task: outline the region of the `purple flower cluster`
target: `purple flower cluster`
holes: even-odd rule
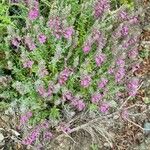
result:
[[[26,124],[28,121],[32,116],[32,112],[27,112],[26,114],[21,116],[20,118],[20,122],[18,128],[19,130],[21,126]]]
[[[101,113],[102,112],[103,113],[107,113],[110,107],[111,106],[107,103],[102,103],[99,109]]]
[[[95,61],[97,66],[99,67],[103,64],[106,59],[106,55],[101,53],[101,54],[95,56]]]
[[[85,75],[87,76],[82,77],[81,82],[81,86],[85,88],[89,87],[91,83],[91,77],[89,75]]]
[[[24,140],[23,138],[22,144],[27,145],[32,145],[37,139],[40,135],[41,133],[42,130],[43,132],[43,139],[46,140],[50,140],[53,136],[53,134],[49,131],[47,131],[49,127],[49,126],[48,122],[45,121],[41,123],[34,128]]]
[[[127,13],[127,12],[122,10],[122,11],[119,12],[118,16],[119,20],[124,21],[129,21],[127,22],[131,25],[134,25],[138,23],[139,23],[139,18],[136,16],[132,16],[130,17]]]
[[[91,49],[91,43],[89,42],[87,42],[84,44],[83,51],[85,54],[89,53],[89,52]]]
[[[74,31],[73,27],[69,26],[71,27],[64,27],[64,26],[60,18],[58,17],[54,17],[50,18],[50,19],[48,23],[49,26],[52,31],[53,35],[58,39],[60,39],[63,35],[64,38],[69,39],[71,38],[74,32]]]
[[[115,74],[115,78],[116,82],[119,82],[117,83],[121,82],[122,78],[123,79],[125,75],[125,68],[121,67],[119,68],[118,68],[117,72]]]
[[[39,5],[38,1],[34,0],[34,6],[32,6],[32,7],[29,11],[28,17],[30,20],[34,20],[38,18],[39,14]]]
[[[44,98],[51,96],[53,92],[53,89],[51,85],[49,85],[47,90],[45,89],[43,85],[39,85],[37,88],[37,91],[40,95],[41,96]]]
[[[118,67],[117,72],[115,74],[115,79],[117,83],[118,81],[118,83],[124,78],[125,74],[125,61],[121,58],[119,58],[116,62],[116,63]]]
[[[46,42],[46,36],[44,34],[40,34],[38,37],[39,42],[42,44]]]
[[[133,60],[137,58],[138,54],[138,49],[136,48],[131,49],[128,53],[128,57]]]
[[[91,35],[90,34],[90,38],[89,36],[88,38],[84,43],[83,47],[83,51],[85,54],[89,53],[93,44],[96,43],[98,47],[98,51],[99,51],[103,48],[105,44],[105,40],[103,36],[102,32],[101,32],[97,29],[94,28]]]
[[[84,101],[75,97],[71,102],[71,105],[77,109],[78,111],[82,111],[85,107],[86,106],[84,102],[82,102]]]
[[[101,17],[104,13],[105,12],[109,10],[110,9],[110,5],[109,0],[97,0],[96,4],[95,2],[94,11],[94,16],[97,18]]]
[[[101,99],[102,101],[103,95],[99,93],[98,93],[94,93],[91,98],[92,103],[98,104]]]
[[[41,78],[43,78],[48,75],[48,71],[45,65],[45,62],[41,61],[39,64],[39,68],[37,72],[37,75]]]
[[[81,99],[74,96],[73,96],[72,92],[68,91],[67,90],[64,94],[63,92],[63,97],[62,95],[63,99],[62,97],[63,101],[69,101],[71,105],[72,106],[78,110],[78,111],[82,111],[85,107],[86,106],[84,102],[83,103],[83,99],[82,101]]]
[[[51,140],[53,138],[53,134],[49,131],[45,131],[47,132],[44,132],[43,136],[44,140]]]
[[[70,126],[71,125],[63,122],[59,125],[59,126],[62,132],[69,133],[70,133],[71,129]]]
[[[72,72],[72,70],[68,68],[65,68],[64,70],[60,72],[58,80],[58,83],[61,85],[65,84]]]
[[[72,92],[70,91],[66,91],[68,92],[64,92],[62,97],[63,101],[72,101],[74,97],[73,96]]]
[[[13,46],[18,47],[19,47],[21,39],[20,37],[16,37],[12,39],[11,42]]]
[[[122,36],[127,36],[129,33],[129,27],[126,25],[124,25],[122,26],[120,31]]]
[[[123,21],[127,20],[128,18],[128,13],[127,15],[126,11],[122,11],[124,10],[120,11],[118,16],[120,20],[121,19]]]
[[[30,51],[33,51],[36,47],[34,43],[31,38],[32,37],[26,36],[25,39],[25,43],[27,47],[28,47]]]
[[[125,48],[125,49],[135,45],[138,41],[138,37],[136,36],[134,37],[129,38],[127,41],[125,41],[124,45],[123,43],[123,48]]]
[[[32,66],[34,62],[31,60],[25,60],[23,63],[23,67],[26,68],[32,68]]]
[[[63,32],[64,38],[69,39],[71,38],[74,32],[74,31],[73,27],[68,27],[66,28],[65,28]]]
[[[101,78],[101,80],[98,84],[98,87],[102,89],[105,88],[108,82],[108,79],[104,78]]]
[[[139,79],[135,77],[136,78],[132,78],[128,83],[127,86],[128,92],[130,96],[135,96],[137,92],[139,84]]]

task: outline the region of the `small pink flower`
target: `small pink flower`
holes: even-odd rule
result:
[[[65,132],[66,133],[70,133],[71,129],[70,130],[70,125],[69,124],[61,123],[60,126],[61,131]]]
[[[92,103],[96,103],[96,104],[102,99],[103,95],[98,93],[94,93],[96,94],[93,94],[91,99]]]
[[[43,97],[45,97],[46,90],[45,89],[41,84],[37,89],[38,93]]]
[[[132,71],[133,73],[138,70],[139,70],[140,66],[139,62],[138,64],[134,64],[132,67]]]
[[[113,68],[109,68],[108,70],[108,74],[113,74],[114,73],[114,69]]]
[[[119,68],[115,74],[115,78],[116,82],[119,82],[124,78],[125,74],[125,70],[122,66],[121,68]]]
[[[84,102],[82,100],[78,100],[76,106],[76,107],[78,111],[82,111],[85,107],[86,106]]]
[[[99,67],[103,64],[101,63],[105,63],[103,62],[107,59],[106,58],[105,54],[100,54],[96,56],[95,59],[97,66]]]
[[[33,3],[34,7],[33,5],[32,7],[29,11],[29,12],[28,16],[30,20],[34,20],[38,18],[39,14],[39,2],[38,1],[34,1],[34,5]]]
[[[70,91],[66,91],[68,92],[63,93],[63,100],[66,101],[67,100],[72,101],[73,99],[73,95]]]
[[[81,86],[85,88],[89,87],[89,86],[91,83],[91,77],[90,76],[86,76],[82,78],[81,81]]]
[[[127,86],[128,92],[130,96],[135,96],[137,94],[139,83],[139,79],[137,78],[133,78],[128,82]]]
[[[32,112],[30,111],[26,113],[26,115],[28,118],[32,117]]]
[[[103,113],[107,113],[109,109],[110,106],[108,105],[110,104],[104,103],[100,106],[100,111]]]
[[[30,51],[33,51],[36,47],[31,37],[27,36],[25,38],[25,43],[27,47],[28,47]]]
[[[70,39],[72,36],[74,32],[74,29],[71,27],[69,27],[65,29],[64,32],[64,36],[66,39]]]
[[[49,124],[48,121],[44,120],[46,121],[42,122],[40,126],[42,127],[40,128],[47,129],[49,128]]]
[[[125,26],[122,26],[121,31],[120,31],[123,37],[124,36],[125,36],[129,34],[129,27],[127,25],[123,25]]]
[[[86,55],[91,49],[91,45],[88,43],[86,43],[83,48],[83,51]]]
[[[48,71],[45,66],[43,66],[39,68],[38,72],[38,76],[41,78],[43,78],[49,74]]]
[[[122,113],[121,117],[122,115],[122,118],[126,120],[129,116],[128,110],[125,109]]]
[[[44,34],[40,34],[38,37],[39,42],[42,44],[46,42],[46,36]]]
[[[14,38],[14,40],[13,38],[11,42],[13,46],[18,47],[19,47],[20,43],[20,40],[22,39],[18,38]]]
[[[124,67],[125,65],[125,61],[123,59],[119,58],[116,63],[119,67]]]
[[[105,12],[109,10],[110,6],[109,0],[97,0],[97,1],[94,6],[94,14],[95,18],[98,18],[102,16]]]
[[[27,122],[28,118],[25,114],[24,116],[21,116],[20,121],[21,124],[25,124]]]
[[[30,60],[28,60],[24,62],[23,65],[24,68],[32,68],[32,66],[34,62]]]
[[[127,20],[128,18],[127,13],[125,11],[121,11],[119,14],[119,18],[123,20]]]
[[[52,31],[53,35],[58,39],[60,39],[62,36],[63,31],[61,23],[61,21],[60,17],[54,17],[50,18],[50,19],[48,23],[49,26]]]
[[[132,24],[136,24],[139,23],[139,20],[137,16],[134,16],[129,19],[129,22],[132,26]]]
[[[135,60],[138,55],[138,51],[135,47],[135,49],[133,49],[128,52],[128,56],[129,58],[134,60],[134,58]]]
[[[98,85],[99,88],[104,88],[107,84],[108,83],[108,79],[102,78]]]
[[[65,84],[72,72],[72,70],[68,68],[65,68],[62,72],[61,70],[58,80],[59,84],[61,85]]]
[[[53,136],[53,134],[51,132],[47,131],[46,131],[43,136],[44,140],[51,140]]]
[[[31,9],[29,12],[28,16],[30,20],[34,20],[37,19],[38,15],[39,17],[39,13],[38,9]]]

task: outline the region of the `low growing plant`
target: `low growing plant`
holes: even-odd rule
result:
[[[136,95],[140,82],[138,78],[134,76],[134,72],[138,69],[139,60],[138,53],[139,37],[141,32],[140,27],[140,15],[138,11],[135,14],[134,8],[127,5],[122,5],[117,9],[112,8],[112,3],[108,0],[88,0],[84,1],[68,0],[43,1],[39,2],[35,0],[31,1],[12,1],[11,7],[15,6],[20,10],[20,14],[12,14],[11,20],[15,26],[8,25],[7,30],[7,36],[5,36],[1,45],[1,49],[5,54],[3,61],[3,66],[2,71],[7,70],[12,79],[8,84],[1,89],[1,96],[3,101],[12,104],[18,105],[20,109],[22,116],[20,121],[19,128],[27,131],[26,126],[30,126],[33,130],[22,142],[26,145],[36,145],[40,136],[50,139],[54,136],[48,129],[58,126],[63,122],[69,122],[75,116],[85,111],[94,112],[98,115],[103,115],[111,113],[117,110],[122,103],[124,96],[134,97]],[[45,120],[48,120],[48,127],[43,127],[41,122]],[[69,130],[67,126],[63,132]]]

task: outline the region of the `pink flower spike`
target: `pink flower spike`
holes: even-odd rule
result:
[[[104,103],[100,106],[100,111],[103,113],[107,113],[109,109],[110,106],[108,105],[110,104]]]
[[[39,42],[42,44],[46,42],[46,36],[44,34],[40,34],[38,37]]]

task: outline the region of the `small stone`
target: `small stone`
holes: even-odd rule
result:
[[[1,143],[4,139],[4,137],[2,133],[0,133],[0,141]]]
[[[147,121],[144,125],[144,130],[145,134],[149,134],[150,132],[150,123],[148,122]]]

